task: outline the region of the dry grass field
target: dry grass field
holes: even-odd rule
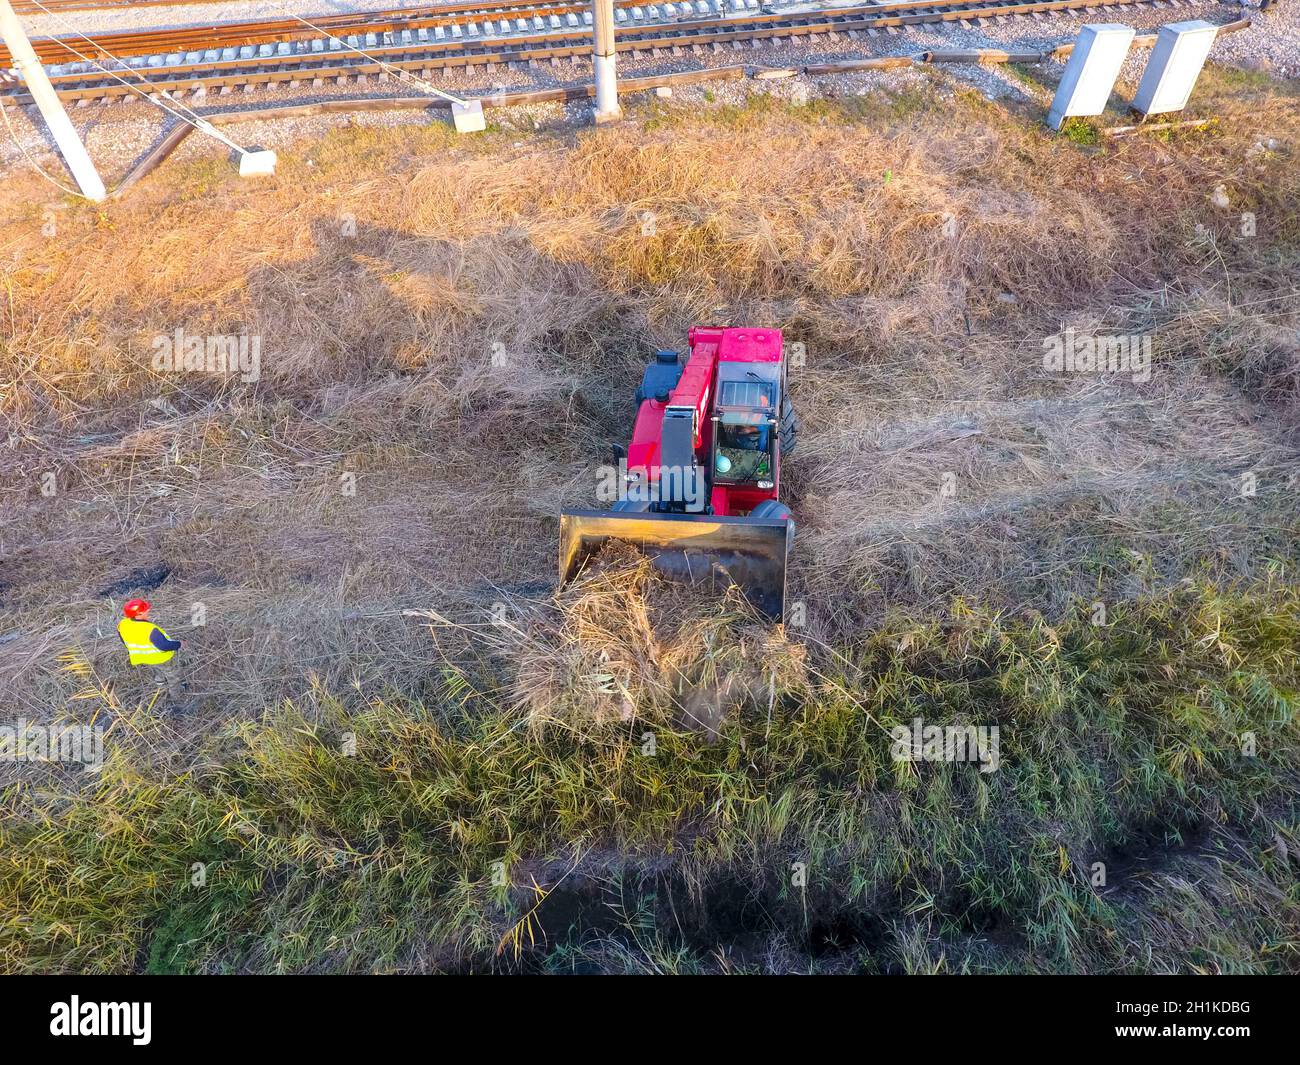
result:
[[[0,649],[6,717],[107,723],[109,762],[97,776],[1,765],[7,816],[0,830],[0,968],[85,970],[982,971],[1292,971],[1299,968],[1296,546],[1300,458],[1300,103],[1294,83],[1212,69],[1197,92],[1206,127],[1110,139],[1088,126],[1054,137],[1027,106],[918,89],[790,106],[757,95],[744,107],[640,103],[620,127],[457,138],[442,126],[338,129],[282,154],[277,178],[242,184],[224,161],[169,164],[118,203],[54,203],[38,176],[15,172],[0,189]],[[556,512],[595,503],[597,468],[628,432],[640,367],[656,347],[681,347],[691,323],[776,325],[807,354],[790,378],[804,433],[785,473],[799,528],[790,574],[801,623],[769,631],[739,603],[682,596],[628,557],[553,597]],[[125,665],[113,627],[123,600],[140,593],[186,649],[192,705],[169,716]],[[1000,724],[1002,769],[891,762],[887,727],[914,719]],[[1067,329],[1150,338],[1150,375],[1047,371],[1044,340]],[[258,377],[154,369],[155,337],[258,336]]]

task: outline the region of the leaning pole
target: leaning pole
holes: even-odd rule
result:
[[[0,33],[18,70],[43,117],[52,136],[84,196],[96,202],[106,199],[105,187],[76,130],[68,117],[39,60],[9,0],[0,0]]]
[[[616,121],[622,117],[617,92],[616,57],[613,0],[593,0],[595,108],[594,119],[597,124]]]

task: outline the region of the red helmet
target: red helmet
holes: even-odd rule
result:
[[[150,603],[141,599],[133,599],[124,604],[123,613],[127,618],[133,619],[150,610]]]

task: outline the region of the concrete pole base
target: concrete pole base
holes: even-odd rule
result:
[[[274,175],[277,161],[277,154],[271,150],[254,150],[243,153],[240,157],[239,172],[241,177],[247,177],[265,175]]]
[[[456,133],[482,132],[486,130],[486,125],[482,102],[478,100],[472,100],[463,104],[452,102],[451,107],[452,120]]]
[[[622,117],[622,111],[617,92],[616,57],[612,52],[608,54],[595,54],[594,59],[595,98],[593,113],[593,121],[598,125],[619,121]]]

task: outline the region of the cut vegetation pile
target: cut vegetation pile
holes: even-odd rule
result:
[[[510,622],[498,625],[492,644],[514,672],[516,701],[533,726],[556,723],[578,728],[618,721],[642,725],[667,724],[714,733],[724,717],[744,707],[773,703],[777,692],[804,691],[806,647],[754,611],[733,588],[718,598],[659,576],[649,561],[628,544],[610,548],[557,596],[554,608],[522,627]]]
[[[101,773],[0,763],[0,966],[9,969],[385,969],[1283,971],[1297,966],[1296,599],[1300,296],[1300,111],[1295,86],[1210,70],[1196,92],[1207,128],[1084,143],[1045,132],[1039,115],[937,87],[790,107],[759,96],[742,108],[644,104],[619,128],[454,138],[439,126],[336,130],[281,154],[279,178],[243,185],[219,163],[167,166],[118,204],[48,204],[37,177],[9,176],[0,190],[0,657],[8,718],[105,724],[108,761]],[[699,322],[778,326],[807,352],[790,370],[803,431],[782,483],[798,521],[785,628],[765,626],[737,599],[694,596],[622,552],[552,598],[557,511],[593,505],[610,445],[626,440],[641,365]],[[190,711],[164,718],[125,663],[113,628],[123,600],[140,594],[188,648]],[[1150,375],[1045,370],[1045,344],[1066,330],[1150,340]],[[897,760],[890,729],[923,723],[1000,730],[999,765]],[[153,355],[175,333],[258,337],[256,373],[165,372]]]

